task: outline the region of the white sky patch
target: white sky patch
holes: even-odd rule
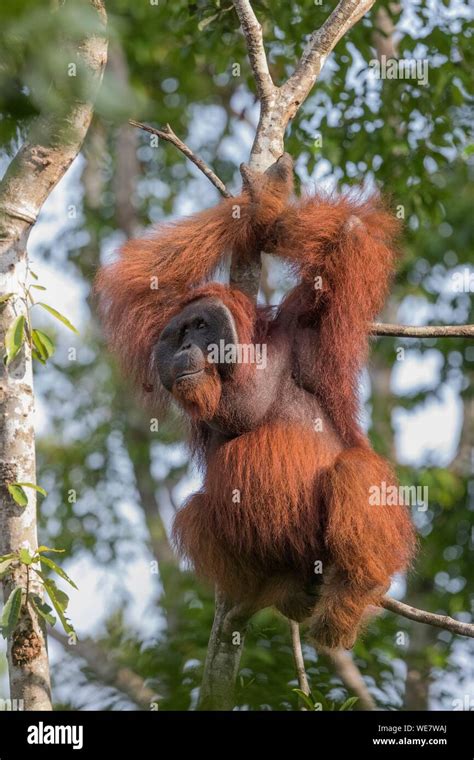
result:
[[[425,403],[410,411],[399,407],[394,410],[393,417],[398,461],[402,464],[409,464],[415,466],[422,466],[429,463],[447,467],[455,454],[462,427],[463,417],[463,406],[458,394],[452,387],[445,385],[440,392],[440,398],[432,398]]]
[[[428,350],[424,352],[406,348],[404,361],[395,361],[393,368],[391,381],[392,391],[401,396],[408,395],[425,390],[434,389],[439,384],[440,372],[443,365],[443,355],[435,349]]]
[[[159,630],[159,610],[150,608],[158,590],[157,576],[151,574],[150,557],[139,557],[115,562],[103,567],[92,558],[84,554],[76,559],[68,560],[67,571],[78,587],[78,592],[59,581],[70,598],[68,609],[68,616],[72,620],[79,637],[83,635],[97,635],[103,632],[104,621],[113,613],[117,606],[117,600],[126,597],[126,603],[122,606],[126,624],[137,632],[142,639],[156,636]]]

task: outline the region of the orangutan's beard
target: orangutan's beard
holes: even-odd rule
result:
[[[222,392],[221,380],[215,367],[208,367],[198,379],[192,379],[194,377],[184,378],[173,384],[172,393],[189,415],[196,420],[211,420],[216,414]]]

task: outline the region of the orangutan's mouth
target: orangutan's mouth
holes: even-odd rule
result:
[[[202,374],[204,372],[203,368],[195,371],[187,371],[180,374],[175,378],[175,382],[178,382],[185,379],[190,377],[194,377]]]

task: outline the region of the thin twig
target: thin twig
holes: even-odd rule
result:
[[[168,123],[163,129],[158,129],[134,120],[129,120],[130,125],[141,129],[157,136],[162,139],[171,143],[198,167],[198,168],[220,192],[222,196],[228,198],[233,196],[227,189],[225,185],[209,166],[186,145],[174,132]]]
[[[249,59],[254,76],[258,95],[261,102],[269,101],[274,97],[275,91],[275,87],[270,74],[266,55],[263,42],[262,28],[254,12],[249,0],[233,0],[234,6],[239,18],[247,47]]]
[[[371,327],[372,334],[380,336],[391,336],[420,338],[443,337],[474,337],[474,325],[427,326],[417,327],[419,326],[408,326],[395,324],[373,323]]]
[[[381,606],[390,611],[414,621],[430,625],[447,630],[453,633],[469,637],[474,638],[474,624],[461,622],[454,619],[449,616],[436,614],[421,610],[389,597],[382,597]]]
[[[290,619],[289,619],[292,641],[293,652],[299,686],[300,690],[306,695],[309,696],[310,690],[304,663],[304,661],[301,644],[299,623]]]

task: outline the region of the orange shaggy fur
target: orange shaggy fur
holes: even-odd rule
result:
[[[214,444],[208,423],[222,405],[223,386],[216,368],[211,367],[193,399],[186,398],[184,406],[194,420],[195,442],[205,462],[205,477],[202,491],[194,495],[175,517],[174,536],[180,552],[191,560],[198,574],[216,582],[230,598],[252,611],[270,603],[294,619],[309,619],[314,640],[327,646],[351,646],[367,610],[387,590],[393,573],[406,569],[414,552],[414,533],[406,506],[369,506],[369,488],[376,485],[396,483],[390,465],[373,452],[358,423],[358,375],[366,359],[369,323],[382,306],[395,263],[393,240],[399,225],[375,198],[360,201],[355,197],[309,197],[289,205],[286,200],[287,188],[265,178],[256,192],[242,195],[180,222],[162,226],[153,236],[125,244],[117,261],[100,272],[97,283],[103,318],[110,343],[138,384],[152,384],[159,391],[152,351],[164,326],[188,303],[207,296],[217,297],[233,314],[240,342],[286,340],[292,357],[296,391],[325,412],[330,433],[316,433],[310,421],[284,421],[287,410],[276,404],[260,425]],[[272,317],[237,290],[208,281],[227,252],[241,258],[254,257],[261,248],[282,257],[294,268],[300,280]],[[252,370],[239,366],[232,381],[251,396]],[[323,562],[322,580],[315,573],[315,562]],[[151,277],[158,276],[158,290],[150,288]]]

